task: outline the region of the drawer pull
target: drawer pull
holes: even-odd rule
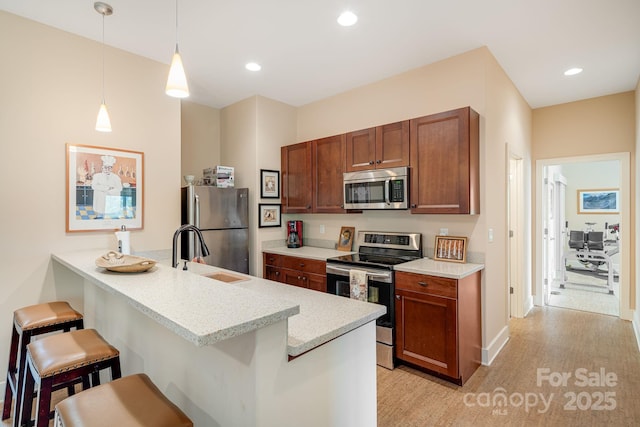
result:
[[[401,299],[400,295],[395,295],[395,297],[398,301],[399,300]]]
[[[424,282],[418,282],[419,285],[423,287],[427,287],[428,285],[428,283]]]

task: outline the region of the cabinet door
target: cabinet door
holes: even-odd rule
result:
[[[311,142],[304,142],[287,146],[281,147],[281,159],[282,183],[281,187],[282,193],[282,213],[306,213],[311,212],[311,190],[312,186],[311,163]]]
[[[402,290],[397,290],[395,304],[396,326],[396,357],[400,359],[453,378],[458,378],[457,331],[457,304],[455,299],[446,298]]]
[[[376,127],[375,135],[376,139],[376,168],[392,168],[396,167],[409,166],[410,152],[410,121],[399,122]]]
[[[351,172],[365,170],[375,169],[375,162],[376,158],[375,147],[376,143],[375,128],[371,128],[347,133],[346,136],[346,171]]]
[[[411,213],[456,214],[479,214],[479,118],[476,112],[467,107],[464,108],[410,120],[411,200]]]
[[[327,292],[326,279],[326,275],[314,274],[307,274],[306,277],[307,278],[306,282],[309,289],[319,291],[325,293]]]
[[[303,275],[300,271],[285,269],[281,269],[282,278],[281,282],[291,285],[301,287],[306,287],[303,279]]]
[[[282,276],[281,269],[277,267],[267,265],[267,266],[264,267],[265,274],[264,272],[264,278],[270,280],[278,282],[282,282],[283,280]]]
[[[316,213],[343,213],[343,178],[345,159],[345,135],[343,134],[317,140],[312,142],[312,164],[313,171],[312,210]]]

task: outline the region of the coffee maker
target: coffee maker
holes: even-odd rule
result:
[[[288,248],[299,248],[303,246],[303,226],[301,220],[292,220],[287,222],[287,238],[286,240]]]

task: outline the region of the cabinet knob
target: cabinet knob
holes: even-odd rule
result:
[[[307,280],[307,277],[302,277],[302,280],[305,281]]]
[[[298,264],[301,266],[299,267],[303,267],[306,265],[303,263]]]
[[[419,285],[423,287],[427,287],[429,285],[425,282],[418,282]]]
[[[411,204],[410,206],[411,208],[415,208],[418,206],[415,204]]]
[[[372,159],[370,162],[369,160],[369,165],[373,165],[374,163],[374,162]]]
[[[280,272],[278,271],[277,270],[274,274],[276,275],[274,276],[279,276]]]
[[[400,295],[395,295],[395,297],[398,301],[399,300],[401,299],[400,296]]]
[[[377,160],[376,162],[377,164],[381,164],[383,162],[381,160]]]

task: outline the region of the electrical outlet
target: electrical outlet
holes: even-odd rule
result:
[[[441,227],[439,235],[440,234],[442,236],[447,236],[448,234],[448,228],[442,228]]]
[[[325,225],[321,225],[320,224],[319,229],[320,234],[325,234]]]
[[[494,240],[494,232],[493,228],[489,228],[488,231],[488,240],[489,242],[493,242]]]

